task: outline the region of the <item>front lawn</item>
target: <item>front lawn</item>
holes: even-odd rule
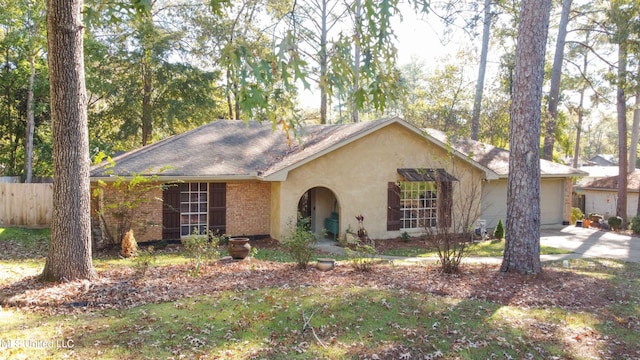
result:
[[[323,273],[312,267],[298,271],[293,263],[258,258],[242,261],[212,261],[205,264],[197,276],[189,275],[193,265],[182,251],[158,251],[157,256],[165,258],[142,275],[136,271],[135,260],[113,258],[97,260],[96,265],[100,278],[94,282],[78,281],[60,284],[40,284],[34,277],[39,272],[0,274],[0,357],[21,359],[106,358],[146,359],[150,358],[251,359],[377,359],[628,359],[640,357],[640,265],[601,259],[570,260],[568,269],[555,262],[545,263],[543,275],[533,276],[500,273],[495,265],[464,265],[459,274],[443,275],[435,265],[376,264],[370,272],[356,272],[347,261],[340,261],[334,270]],[[277,248],[262,251],[267,258],[279,257]],[[0,246],[15,247],[20,242],[1,239]],[[43,264],[43,254],[34,254],[33,262]],[[8,259],[6,265],[10,268],[20,263]]]

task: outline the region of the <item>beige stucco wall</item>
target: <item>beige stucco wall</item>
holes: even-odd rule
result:
[[[585,190],[582,192],[585,196],[585,215],[592,213],[597,213],[603,215],[605,219],[616,214],[617,202],[618,197],[617,195],[617,191],[613,190]],[[627,216],[630,220],[637,213],[638,193],[629,191],[627,198]]]
[[[562,221],[570,221],[571,203],[571,194],[572,184],[570,178],[555,178],[551,179],[543,178],[541,181],[540,193],[541,219],[541,225],[545,226],[562,224]],[[500,179],[488,181],[483,185],[482,214],[481,219],[486,220],[488,228],[494,228],[500,218],[505,223],[507,208],[507,189],[508,191],[507,179]]]
[[[272,237],[279,239],[288,228],[288,224],[296,217],[297,205],[300,198],[308,189],[315,187],[323,187],[332,191],[338,201],[340,217],[340,232],[343,236],[349,225],[355,230],[358,226],[355,216],[361,214],[365,217],[364,224],[370,237],[378,239],[392,238],[400,235],[400,231],[387,232],[387,183],[402,180],[397,173],[397,168],[444,168],[461,181],[454,183],[454,203],[460,203],[461,199],[470,198],[469,192],[477,183],[477,194],[472,197],[479,205],[481,173],[464,161],[458,160],[454,168],[448,159],[447,152],[443,149],[426,141],[419,135],[398,124],[392,124],[388,126],[290,171],[285,182],[273,185],[277,190],[272,189]]]

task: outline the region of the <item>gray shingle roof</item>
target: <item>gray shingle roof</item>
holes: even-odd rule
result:
[[[297,129],[298,137],[288,141],[285,133],[279,126],[274,129],[271,123],[248,122],[225,120],[215,121],[179,135],[173,136],[148,146],[126,153],[114,158],[115,165],[112,169],[104,164],[92,167],[91,178],[106,178],[112,174],[123,175],[141,174],[148,175],[158,172],[159,169],[166,168],[160,175],[164,178],[183,178],[187,177],[212,179],[267,178],[277,179],[278,174],[310,161],[351,141],[394,122],[399,122],[413,129],[412,126],[397,118],[340,125],[308,125]],[[508,151],[475,141],[464,139],[459,139],[451,143],[454,148],[470,158],[472,163],[502,176],[508,173]],[[546,161],[541,161],[542,175],[573,176],[580,176],[587,174],[567,166]],[[434,130],[427,130],[428,135],[444,144],[448,142],[445,134]]]
[[[310,125],[298,129],[298,139],[294,138],[292,132],[290,144],[280,126],[273,130],[271,123],[266,123],[218,120],[179,135],[173,136],[148,146],[124,154],[114,158],[115,166],[110,168],[103,163],[91,169],[91,177],[105,177],[115,174],[121,175],[142,174],[148,175],[166,167],[161,173],[161,177],[218,177],[222,178],[267,176],[307,159],[347,140],[374,128],[391,119],[343,125]]]
[[[432,129],[425,129],[427,133],[437,139],[445,143],[449,143],[455,149],[468,156],[474,161],[492,170],[501,177],[508,177],[509,167],[509,157],[510,153],[508,150],[496,147],[492,145],[469,139],[463,138],[448,137],[445,133]],[[541,158],[540,163],[541,176],[552,177],[557,176],[561,177],[568,176],[586,176],[588,173],[565,165],[542,159]]]
[[[619,175],[601,178],[593,179],[578,186],[579,189],[606,190],[618,190]],[[632,173],[627,175],[627,191],[637,192],[640,187],[640,170],[636,170]]]

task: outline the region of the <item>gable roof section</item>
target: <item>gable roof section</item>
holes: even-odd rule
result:
[[[271,123],[248,122],[227,120],[218,120],[181,134],[173,136],[114,158],[115,166],[109,169],[105,163],[91,168],[91,178],[109,179],[112,173],[125,176],[136,174],[150,175],[162,168],[167,168],[158,175],[166,181],[188,178],[219,181],[250,179],[270,181],[284,181],[290,171],[361,138],[392,124],[399,124],[438,146],[452,153],[484,172],[486,179],[495,179],[507,177],[509,151],[475,141],[464,139],[457,139],[450,143],[445,134],[435,130],[424,131],[396,117],[381,120],[339,125],[308,125],[297,129],[299,138],[288,143],[286,134],[280,129],[273,129]],[[542,176],[553,177],[583,176],[587,173],[563,165],[541,160]]]
[[[285,180],[288,172],[300,166],[316,159],[330,152],[342,147],[383,128],[392,124],[399,124],[420,136],[425,138],[440,147],[446,150],[450,150],[448,146],[440,141],[398,117],[380,120],[341,125],[312,125],[306,127],[302,130],[313,135],[303,138],[304,147],[288,156],[274,166],[265,173],[265,180],[281,181]],[[492,170],[472,161],[456,150],[452,149],[454,154],[484,172],[487,178],[497,178],[497,175]],[[322,129],[320,132],[318,128]]]
[[[509,157],[510,153],[508,150],[496,147],[492,145],[469,139],[448,137],[445,133],[434,129],[425,129],[426,132],[445,143],[450,142],[451,146],[472,159],[474,161],[492,170],[499,175],[500,178],[507,178],[509,171]],[[541,177],[569,177],[578,176],[580,177],[588,175],[588,173],[565,165],[542,159],[541,158],[540,163]]]
[[[111,173],[121,175],[141,174],[148,175],[164,167],[169,167],[159,175],[164,178],[183,178],[181,177],[216,179],[214,178],[231,179],[255,178],[259,176],[259,172],[267,169],[290,151],[285,134],[280,131],[272,131],[272,127],[255,122],[229,121],[215,121],[179,135],[175,135],[148,146],[131,151],[114,158],[115,167],[108,169],[105,163],[91,168],[91,177],[108,177]]]

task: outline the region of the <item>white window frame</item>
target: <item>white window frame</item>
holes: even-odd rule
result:
[[[405,181],[407,182],[400,182],[400,226],[401,230],[418,230],[427,228],[429,225],[432,229],[437,226],[438,216],[438,192],[435,182]]]
[[[192,182],[194,183],[187,183],[189,189],[180,191],[180,233],[181,237],[192,235],[197,230],[199,234],[206,234],[208,227],[208,201],[209,197],[208,190],[208,183]]]

